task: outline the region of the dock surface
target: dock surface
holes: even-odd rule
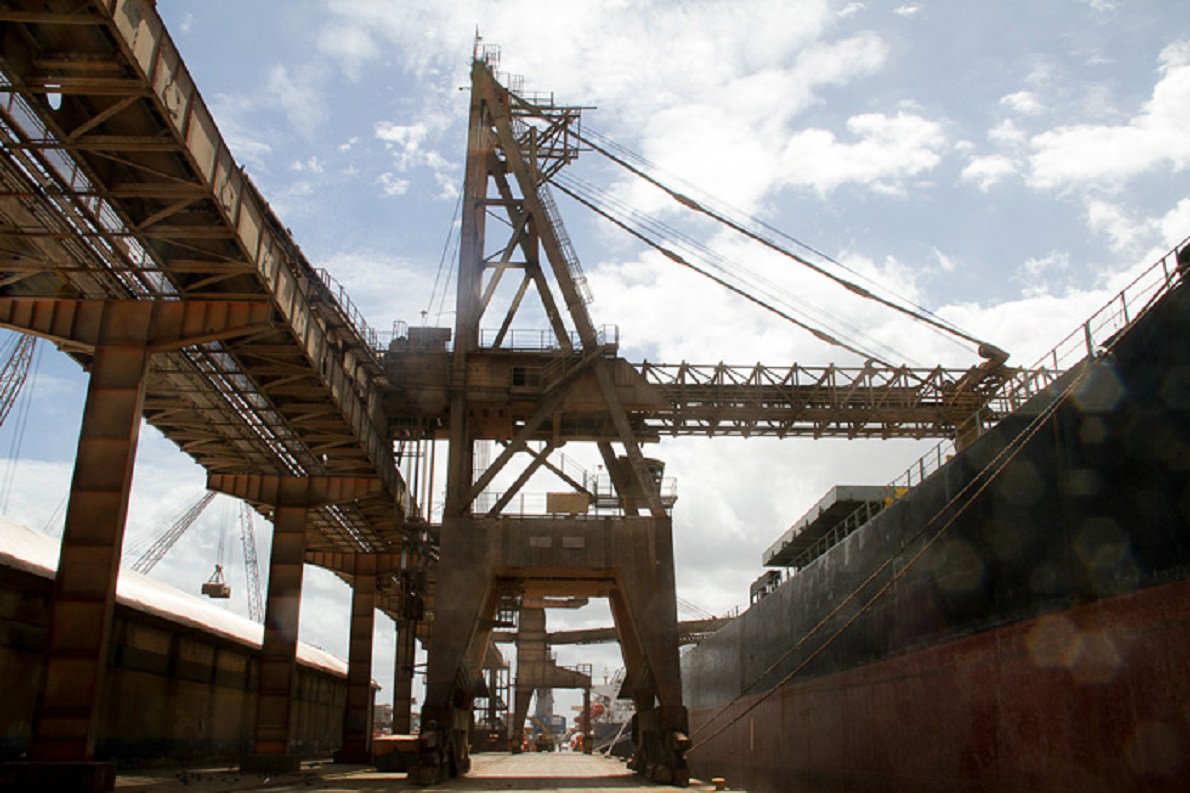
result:
[[[243,774],[232,768],[190,769],[149,769],[119,774],[116,788],[119,793],[173,793],[177,791],[226,791],[267,790],[271,792],[294,791],[331,791],[335,793],[395,791],[503,791],[507,793],[522,791],[563,791],[570,793],[609,791],[661,791],[678,789],[653,784],[627,769],[622,760],[569,752],[511,754],[494,753],[474,755],[472,771],[466,776],[438,785],[423,787],[411,786],[404,773],[381,772],[367,766],[306,763],[299,774],[271,777]],[[712,785],[692,781],[687,791],[713,791]]]

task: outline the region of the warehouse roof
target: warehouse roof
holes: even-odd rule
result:
[[[224,609],[207,600],[189,594],[167,584],[126,568],[121,568],[117,587],[117,604],[186,626],[199,629],[248,646],[260,648],[264,626]],[[60,548],[60,540],[0,516],[0,565],[21,570],[47,578],[53,578],[56,573]],[[347,674],[347,665],[345,661],[324,650],[299,642],[297,653],[299,662],[342,676]]]

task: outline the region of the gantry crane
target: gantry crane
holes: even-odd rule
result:
[[[484,691],[482,674],[501,606],[548,597],[608,597],[628,673],[626,690],[635,702],[637,747],[632,766],[659,783],[686,782],[687,717],[681,694],[669,500],[660,491],[662,464],[642,453],[641,444],[668,435],[733,435],[972,438],[1005,410],[995,399],[1015,373],[1000,350],[970,337],[985,360],[967,369],[910,369],[871,357],[861,367],[834,367],[634,364],[618,357],[618,334],[591,321],[585,277],[549,191],[561,170],[591,144],[580,133],[580,109],[556,104],[551,95],[532,95],[495,73],[496,51],[478,45],[473,65],[454,334],[440,328],[412,328],[393,342],[385,358],[389,387],[384,404],[394,438],[405,442],[448,441],[446,497],[440,530],[419,761],[412,778],[425,784],[468,769],[472,702]],[[509,513],[510,501],[536,471],[550,469],[592,505],[603,499],[550,461],[559,446],[577,442],[594,444],[612,483],[614,514],[523,516]],[[527,346],[511,329],[515,317],[534,295],[550,326],[543,340]],[[498,441],[498,455],[481,471],[476,465],[476,442]],[[498,499],[480,500],[499,475],[513,481]],[[502,306],[495,335],[482,336],[479,323]],[[778,307],[724,284],[796,324],[806,325]],[[637,234],[679,264],[692,264],[675,251]],[[507,236],[488,235],[488,217],[498,218]],[[857,351],[826,333],[809,328],[817,337]],[[529,458],[519,472],[513,463],[519,454]],[[863,296],[867,290],[845,282],[850,292]]]
[[[588,314],[585,280],[548,193],[547,179],[579,153],[572,131],[580,112],[546,100],[537,105],[514,95],[495,79],[488,50],[474,59],[453,353],[425,337],[395,351],[390,364],[401,376],[418,371],[421,363],[445,377],[445,429],[448,440],[447,486],[440,536],[433,628],[431,632],[417,780],[428,783],[469,768],[468,732],[497,604],[507,598],[543,596],[606,597],[610,600],[631,676],[640,739],[634,766],[658,782],[684,782],[687,715],[681,701],[670,522],[627,410],[640,402],[610,339],[600,334]],[[583,438],[595,441],[615,481],[622,514],[595,521],[566,517],[534,519],[501,515],[505,499],[484,513],[476,510],[478,496],[567,406],[577,402],[594,406],[605,422],[581,428]],[[516,314],[532,287],[549,318],[553,345],[563,354],[553,361],[537,356],[538,372],[526,372],[524,357],[501,347]],[[505,277],[520,272],[494,345],[481,345],[479,327]],[[521,386],[537,391],[523,400],[524,420],[484,404],[488,394]],[[507,218],[511,232],[494,259],[487,256],[486,216],[496,210]],[[485,437],[508,441],[486,471],[474,470],[474,446]],[[516,491],[545,461],[553,446],[547,441],[547,452],[534,454],[511,490]],[[414,414],[408,425],[435,434],[435,420]]]

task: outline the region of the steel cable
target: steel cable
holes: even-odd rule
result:
[[[914,306],[909,309],[835,274],[778,244],[764,235],[750,229],[719,211],[672,188],[628,161],[626,156],[619,156],[590,138],[597,137],[609,144],[609,139],[588,129],[585,135],[577,134],[578,139],[592,149],[636,176],[663,191],[678,203],[693,211],[703,214],[712,219],[831,280],[860,297],[874,301],[926,324],[942,332],[975,344],[981,348],[995,348],[926,309],[899,295],[896,296]],[[831,263],[861,278],[859,273],[818,250],[748,215],[748,220],[776,233]],[[638,161],[656,170],[661,170],[640,155],[630,155]],[[617,149],[626,155],[630,152],[626,148],[616,145]]]
[[[852,346],[862,351],[862,357],[878,360],[894,360],[900,355],[899,351],[879,341],[845,319],[821,310],[808,301],[801,299],[770,279],[731,260],[689,235],[637,210],[603,190],[576,177],[560,174],[553,184],[576,200],[586,199],[584,204],[611,221],[620,220],[617,224],[655,249],[672,258],[660,240],[664,240],[697,258],[725,277],[745,284],[740,289],[767,302],[813,317],[815,323],[835,337],[846,339]],[[921,363],[905,360],[920,369]],[[633,227],[642,234],[633,233],[629,226]]]

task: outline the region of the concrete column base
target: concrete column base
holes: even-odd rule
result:
[[[106,793],[115,789],[116,770],[114,762],[61,762],[32,761],[0,763],[0,789],[14,793],[68,790],[83,793]]]
[[[286,754],[255,754],[243,757],[239,766],[241,773],[268,774],[297,774],[300,770],[302,760],[298,756]]]

